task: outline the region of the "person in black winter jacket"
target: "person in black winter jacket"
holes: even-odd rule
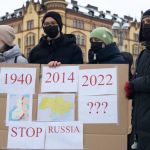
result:
[[[81,49],[77,46],[75,36],[72,34],[62,34],[62,29],[63,25],[61,17],[59,13],[55,12],[47,12],[43,18],[43,22],[42,23],[43,29],[46,35],[41,38],[39,44],[31,50],[30,54],[28,59],[29,63],[48,64],[50,65],[48,66],[57,66],[61,64],[82,64],[83,62],[83,58]]]
[[[145,45],[145,49],[141,52],[137,60],[136,73],[134,79],[129,82],[128,81],[125,85],[126,96],[129,98],[133,97],[132,98],[133,106],[132,117],[132,121],[133,131],[134,137],[133,135],[134,141],[132,147],[132,149],[143,150],[150,150],[150,9],[144,13],[142,17],[140,30],[139,35],[139,42],[143,43]]]
[[[90,37],[91,47],[88,54],[89,62],[91,64],[121,64],[126,63],[117,46],[116,43],[113,42],[113,38],[112,34],[109,29],[108,29],[104,27],[100,27],[95,29],[91,32]]]

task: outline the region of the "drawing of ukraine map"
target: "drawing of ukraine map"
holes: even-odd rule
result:
[[[7,97],[7,112],[6,117],[7,115],[6,120],[7,124],[11,123],[9,122],[20,121],[31,121],[32,119],[32,96],[27,94],[17,95],[19,94],[8,94]]]
[[[53,122],[62,121],[74,121],[74,110],[75,94],[39,94],[38,97],[38,109],[37,120],[40,121],[55,121]]]

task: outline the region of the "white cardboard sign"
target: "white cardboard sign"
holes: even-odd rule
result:
[[[42,69],[42,79],[41,88],[41,92],[77,92],[78,76],[79,67],[77,66],[61,66],[54,68],[47,67],[43,66]]]
[[[19,68],[4,67],[0,68],[1,71],[0,76],[0,93],[27,93],[34,94],[35,92],[35,88],[36,72],[36,68]]]
[[[117,99],[117,95],[108,95],[106,96],[79,96],[78,111],[78,119],[84,123],[118,123],[118,114]]]
[[[115,68],[105,68],[103,69],[84,69],[79,71],[79,95],[95,95],[112,94],[117,94],[117,69]]]
[[[49,123],[49,125],[47,129],[46,130],[46,136],[45,149],[78,149],[83,149],[83,124],[79,122],[51,122],[53,123]]]
[[[8,143],[7,148],[12,149],[12,148],[17,149],[44,149],[45,133],[45,126],[40,123],[30,122],[32,123],[23,123],[25,122],[16,124],[13,125],[13,124],[9,127],[8,138]]]

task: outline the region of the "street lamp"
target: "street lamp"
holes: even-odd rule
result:
[[[112,30],[117,31],[117,32],[119,36],[118,37],[118,42],[119,48],[122,52],[123,50],[123,44],[124,36],[125,30],[126,32],[129,28],[129,23],[128,23],[124,21],[120,21],[122,22],[118,21],[117,21],[115,22],[114,22],[112,26]]]

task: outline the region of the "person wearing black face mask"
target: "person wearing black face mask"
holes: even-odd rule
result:
[[[59,13],[51,11],[51,12],[46,13],[44,17],[42,22],[43,30],[45,34],[40,40],[39,44],[31,50],[30,54],[28,59],[29,63],[48,64],[51,67],[59,66],[61,64],[82,64],[83,62],[82,51],[78,46],[76,43],[76,39],[74,35],[72,34],[63,34],[62,31],[63,25],[61,17]]]
[[[58,25],[47,25],[49,26],[45,26],[43,27],[44,31],[48,37],[52,39],[57,37],[59,35],[60,31]]]
[[[112,34],[109,29],[108,29],[104,27],[100,27],[95,29],[91,32],[90,37],[91,47],[88,54],[89,62],[91,64],[99,63],[100,64],[120,64],[125,63],[125,61],[118,48],[116,44],[116,43],[113,42],[113,38]]]
[[[130,81],[126,82],[125,87],[126,97],[130,99],[131,97],[132,99],[132,104],[133,108],[132,113],[132,134],[130,142],[131,141],[132,142],[131,147],[132,149],[143,150],[150,150],[150,9],[143,14],[141,21],[141,24],[139,34],[139,42],[146,47],[142,50],[138,57],[136,65],[136,72],[134,78]]]

